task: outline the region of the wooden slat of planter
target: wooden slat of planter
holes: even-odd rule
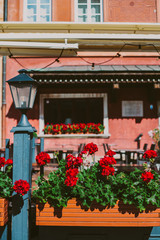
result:
[[[93,211],[88,210],[88,211],[83,210],[79,207],[71,208],[73,209],[68,208],[68,205],[67,208],[63,208],[63,214],[70,212],[71,213],[75,213],[77,214],[82,213],[86,214],[85,213],[89,214],[87,213],[94,213],[94,214],[98,213],[102,214],[107,213],[119,213],[118,208],[105,209],[102,211],[98,211],[100,210],[96,209]],[[49,213],[53,214],[54,210],[54,208],[49,208],[51,207],[46,208],[46,206],[41,213],[37,210],[37,214]],[[155,209],[157,210],[150,213],[155,213],[159,214],[160,212],[160,210],[159,209]]]
[[[114,208],[106,209],[100,212],[97,208],[93,211],[89,210],[87,211],[83,210],[80,206],[76,206],[76,200],[70,200],[66,208],[63,208],[62,212],[58,210],[54,214],[54,208],[50,207],[50,205],[46,204],[43,210],[40,212],[37,205],[36,212],[36,224],[43,226],[120,226],[118,227],[132,226],[136,227],[160,226],[160,209],[147,213],[142,213],[137,216],[136,215],[125,211],[131,211],[133,207],[123,208],[123,205],[120,205],[122,212],[124,208],[125,213],[124,214],[118,211],[119,207],[117,204]],[[55,216],[56,213],[59,217]]]
[[[63,217],[82,217],[82,216],[87,218],[93,216],[92,214],[96,215],[96,217],[100,218],[100,217],[104,218],[102,217],[113,218],[117,218],[121,217],[122,213],[87,213],[87,212],[85,213],[81,212],[83,213],[79,213],[75,212],[77,213],[63,213]],[[139,219],[142,218],[159,218],[159,213],[142,213],[144,214],[140,214]],[[53,217],[53,212],[49,212],[45,213],[46,212],[42,212],[39,216],[39,213],[36,214],[37,218],[40,216],[41,217]],[[135,216],[133,214],[125,213],[125,217],[128,218],[135,218]]]
[[[3,226],[7,223],[8,219],[8,201],[5,199],[0,198],[0,226]]]
[[[88,222],[89,223],[79,222],[65,222],[67,223],[59,222],[49,222],[51,223],[41,221],[37,221],[36,224],[40,226],[77,226],[98,227],[145,227],[160,226],[160,224],[156,222],[149,223],[143,222],[138,222],[140,223],[134,222],[125,222],[127,223],[119,222],[116,223],[112,222],[105,222],[107,223],[101,222],[96,222],[92,223]]]

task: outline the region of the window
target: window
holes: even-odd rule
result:
[[[122,117],[143,117],[143,101],[122,101]]]
[[[40,115],[39,126],[40,134],[43,134],[44,125],[48,122],[53,124],[58,123],[66,123],[64,124],[73,123],[78,123],[82,122],[87,123],[92,122],[96,123],[101,122],[105,127],[104,134],[108,136],[108,117],[107,94],[103,93],[72,93],[68,94],[68,93],[64,94],[40,94]]]
[[[76,0],[75,18],[77,22],[102,22],[102,0]]]
[[[24,9],[24,21],[31,22],[47,22],[51,21],[51,0],[25,0]]]

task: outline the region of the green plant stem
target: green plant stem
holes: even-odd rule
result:
[[[85,189],[86,188],[77,184],[75,185],[81,188]]]

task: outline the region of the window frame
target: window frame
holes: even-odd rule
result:
[[[58,99],[63,98],[99,98],[103,98],[103,124],[105,127],[103,137],[104,135],[108,136],[109,135],[108,126],[108,102],[107,93],[62,93],[58,94],[40,94],[40,98],[39,113],[39,133],[40,135],[44,135],[43,131],[42,131],[44,128],[44,100],[47,98],[54,98]],[[70,134],[65,134],[65,136],[70,136]],[[81,134],[79,135],[83,136],[81,135],[86,136],[86,134]],[[103,135],[101,134],[96,134],[96,136],[99,135]]]
[[[82,23],[92,23],[94,24],[103,22],[103,0],[100,0],[100,21],[98,22],[92,22],[91,19],[92,16],[91,11],[91,0],[87,0],[87,5],[88,11],[86,15],[87,15],[88,19],[86,22],[80,21],[78,21],[78,0],[75,0],[75,22]]]
[[[41,0],[37,0],[37,3],[32,5],[36,5],[37,7],[37,11],[35,15],[36,17],[37,15],[37,21],[32,21],[35,22],[42,23],[44,22],[40,21],[40,4],[41,6],[40,1]],[[24,0],[23,13],[23,21],[25,22],[29,22],[27,19],[27,0]],[[45,23],[51,22],[52,20],[52,0],[48,0],[50,1],[49,6],[50,4],[50,9],[49,14],[46,15],[49,15],[50,19],[49,21],[45,21]],[[43,5],[45,5],[44,3]]]

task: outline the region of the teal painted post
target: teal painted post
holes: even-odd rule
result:
[[[6,139],[5,144],[5,158],[6,160],[9,159],[9,149],[10,139]]]
[[[44,138],[41,138],[40,141],[40,152],[43,152],[44,150]],[[40,166],[40,176],[43,175],[44,175],[44,166]]]
[[[32,137],[31,144],[31,155],[32,163],[35,163],[35,137]]]
[[[149,238],[148,240],[160,240],[160,227],[153,227]]]
[[[40,141],[40,152],[43,152],[44,150],[44,138],[41,138]]]
[[[11,130],[11,132],[14,132],[13,158],[13,183],[17,180],[21,179],[29,182],[31,187],[31,143],[33,135],[34,130],[31,126],[29,127],[16,127]],[[18,195],[15,193],[13,193],[12,208],[12,240],[29,240],[29,212],[31,189],[27,194],[22,197]]]
[[[8,228],[6,224],[4,227],[0,227],[0,240],[7,240]]]

